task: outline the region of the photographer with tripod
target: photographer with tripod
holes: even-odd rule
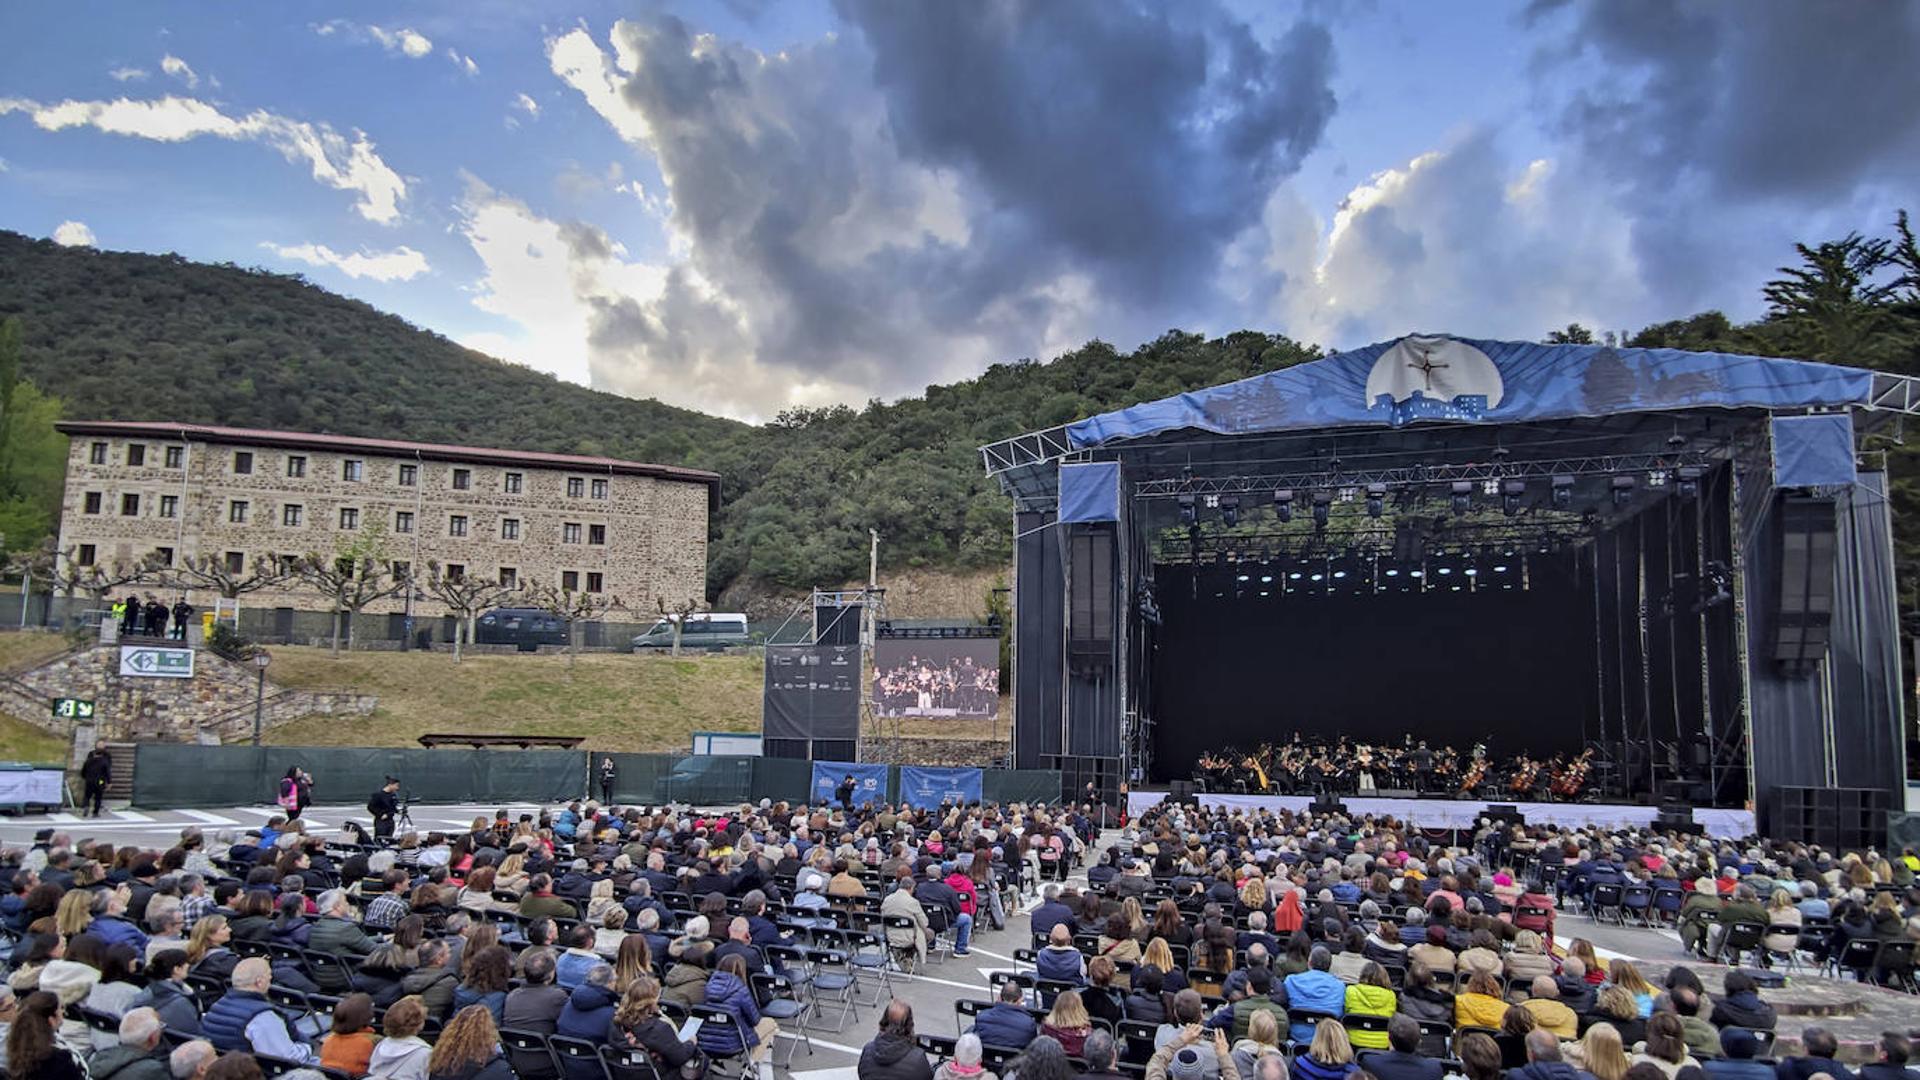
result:
[[[395,830],[396,818],[404,813],[398,794],[401,781],[389,774],[384,781],[383,787],[370,795],[366,807],[373,819],[374,836],[377,841],[386,842],[391,840]]]

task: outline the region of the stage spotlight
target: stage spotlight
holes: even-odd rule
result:
[[[1332,578],[1339,580],[1347,577],[1347,571],[1343,569],[1333,571]]]
[[[1260,582],[1263,584],[1269,584],[1274,580],[1271,574],[1263,574],[1260,578]]]
[[[1197,511],[1195,499],[1190,495],[1181,495],[1178,500],[1180,519],[1183,524],[1191,525],[1197,522]]]
[[[1218,505],[1224,525],[1228,528],[1237,526],[1240,501],[1237,496],[1224,496],[1219,498]]]
[[[1313,519],[1316,525],[1322,527],[1326,526],[1330,519],[1330,505],[1332,498],[1332,494],[1324,490],[1314,491],[1312,498],[1313,506]]]
[[[1409,572],[1409,576],[1413,578],[1424,578],[1424,571],[1416,569]]]
[[[1551,502],[1554,509],[1559,510],[1568,510],[1571,506],[1575,479],[1572,475],[1560,474],[1552,476],[1551,483]]]
[[[1384,511],[1384,499],[1386,492],[1386,484],[1372,483],[1367,485],[1366,492],[1366,512],[1371,517],[1378,518],[1382,516]]]
[[[1278,519],[1283,523],[1292,521],[1294,493],[1291,489],[1278,489],[1273,492],[1273,502]]]
[[[1698,494],[1699,482],[1704,470],[1697,466],[1683,466],[1677,470],[1677,479],[1676,490],[1678,495],[1683,498],[1691,498]]]
[[[1399,575],[1399,570],[1396,568],[1389,568],[1384,572],[1387,577],[1394,577]]]
[[[1468,576],[1476,576],[1478,572],[1477,568],[1469,566],[1463,570],[1463,573]]]
[[[1630,501],[1637,485],[1636,477],[1628,475],[1615,475],[1610,482],[1613,505],[1617,507],[1623,507]]]
[[[1502,563],[1494,566],[1493,569],[1495,573],[1507,573],[1510,567],[1506,564]]]
[[[1248,582],[1250,578],[1249,574],[1241,573],[1236,576],[1236,581],[1242,583]]]
[[[1517,479],[1510,479],[1503,482],[1501,486],[1502,509],[1505,516],[1512,517],[1519,513],[1526,488],[1525,481]]]
[[[1323,580],[1323,574],[1316,572],[1311,574],[1309,580],[1313,582],[1319,582]]]
[[[1651,488],[1660,488],[1666,486],[1669,474],[1666,470],[1658,469],[1654,469],[1649,472],[1648,479],[1648,486]]]
[[[1303,576],[1302,572],[1296,570],[1288,574],[1288,579],[1295,581],[1301,580]]]
[[[1456,481],[1451,484],[1451,502],[1453,513],[1459,515],[1467,513],[1471,506],[1473,484],[1468,481]]]
[[[1437,573],[1443,576],[1450,575],[1452,571],[1450,567],[1442,566],[1437,569]]]

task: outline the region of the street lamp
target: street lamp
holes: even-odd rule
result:
[[[258,747],[260,743],[263,721],[264,695],[264,679],[266,671],[271,662],[270,653],[264,649],[258,649],[252,657],[257,676],[256,695],[256,706],[252,738],[252,745]]]

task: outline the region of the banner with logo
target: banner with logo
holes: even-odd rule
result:
[[[879,803],[887,801],[888,766],[881,764],[865,764],[829,761],[813,761],[810,800],[815,803],[825,802],[839,805],[838,790],[847,775],[851,774],[855,780],[854,807],[870,802]]]
[[[933,808],[945,803],[963,804],[982,801],[983,770],[976,768],[904,766],[900,767],[900,797],[902,801],[917,807]]]

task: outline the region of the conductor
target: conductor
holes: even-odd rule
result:
[[[396,816],[400,808],[397,795],[400,785],[399,779],[388,775],[385,779],[383,787],[371,794],[366,806],[373,819],[374,835],[377,841],[389,841],[394,834]]]
[[[836,796],[844,810],[851,812],[854,808],[853,801],[856,785],[853,775],[849,772],[836,790]]]

